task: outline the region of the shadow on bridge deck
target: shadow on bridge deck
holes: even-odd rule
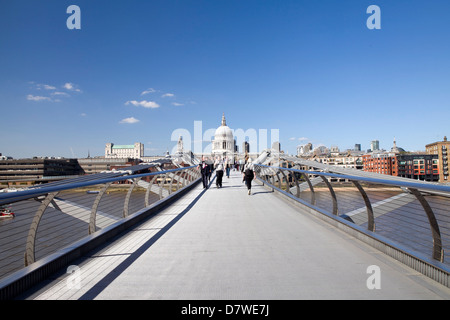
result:
[[[339,230],[308,214],[300,208],[282,199],[258,184],[254,183],[253,194],[249,196],[238,172],[232,172],[231,177],[223,179],[223,188],[217,189],[213,180],[210,188],[205,190],[199,185],[171,206],[92,254],[76,262],[76,272],[68,275],[65,270],[22,299],[209,299],[376,299],[450,299],[450,290],[392,259]],[[380,271],[380,289],[369,289],[367,283],[374,277],[366,270],[373,265],[378,266]]]

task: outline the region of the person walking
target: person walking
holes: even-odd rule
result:
[[[224,172],[224,167],[223,160],[219,159],[217,159],[215,164],[216,172],[216,186],[217,188],[222,187],[222,180]]]
[[[250,157],[244,167],[243,172],[243,181],[244,179],[248,190],[248,195],[251,195],[251,187],[252,179],[253,181],[256,177],[256,175],[254,173],[254,166]]]
[[[200,172],[201,171],[203,187],[204,189],[208,188],[208,177],[210,173],[210,168],[208,164],[204,159],[200,165],[199,164],[200,168]]]
[[[212,171],[214,170],[212,161],[210,166],[207,161],[208,167],[207,177],[208,183],[209,183],[211,179]],[[209,161],[208,157],[207,160],[208,161]]]

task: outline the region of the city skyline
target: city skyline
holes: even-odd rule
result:
[[[162,155],[178,143],[170,137],[175,130],[182,128],[194,132],[194,121],[202,121],[204,129],[217,128],[224,112],[230,129],[278,130],[282,150],[294,155],[298,145],[310,143],[314,146],[338,146],[341,150],[352,149],[359,143],[363,151],[369,149],[372,140],[380,140],[380,147],[389,150],[395,137],[397,145],[408,151],[424,151],[426,144],[441,141],[446,136],[450,114],[450,45],[449,2],[444,0],[424,1],[306,1],[200,1],[72,1],[3,1],[0,5],[0,108],[2,121],[1,154],[18,158],[41,156],[69,157],[103,156],[105,143],[127,144],[144,143],[144,155]],[[372,14],[366,11],[371,4],[380,7],[381,29],[371,29],[366,25]],[[71,4],[80,7],[80,29],[67,28],[72,14],[66,11]]]

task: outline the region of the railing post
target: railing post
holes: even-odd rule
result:
[[[279,172],[276,172],[276,174],[278,181],[278,187],[281,191],[282,189],[281,184],[281,180],[279,176]]]
[[[151,187],[152,187],[155,180],[157,179],[158,175],[154,175],[150,182],[146,191],[145,198],[145,206],[148,207],[150,205],[149,200],[149,195],[151,191]]]
[[[45,211],[48,206],[53,200],[55,196],[60,192],[48,193],[46,197],[42,202],[37,211],[30,226],[26,244],[25,257],[25,262],[24,260],[25,267],[35,262],[35,243],[37,232],[38,227],[41,219]]]
[[[367,195],[365,191],[359,183],[360,182],[354,181],[356,180],[351,180],[352,182],[357,188],[361,194],[364,200],[367,209],[368,225],[368,230],[374,232],[375,230],[375,226],[373,210],[370,200]]]
[[[315,205],[316,201],[315,196],[315,191],[313,186],[307,174],[306,173],[302,173],[304,177],[307,182],[311,192],[311,204],[314,205]]]
[[[125,218],[128,216],[129,212],[129,201],[133,190],[140,180],[142,178],[136,178],[131,181],[133,181],[132,184],[128,190],[124,203],[123,214],[123,218]]]
[[[169,188],[169,194],[171,194],[172,193],[173,183],[175,176],[177,179],[176,178],[177,182],[177,186],[178,184],[178,172],[179,174],[178,170],[177,172],[171,174],[171,180]],[[177,189],[178,191],[178,188]]]
[[[284,172],[282,171],[284,170],[280,170],[281,173],[285,179],[286,180],[287,188],[286,188],[288,193],[291,194],[293,193],[290,191],[290,187],[289,182]],[[279,185],[281,186],[281,184]],[[279,188],[281,189],[281,187]]]
[[[329,190],[333,200],[333,215],[338,215],[338,208],[336,195],[330,183],[326,177],[322,176],[320,176],[322,179],[326,184]]]
[[[163,190],[165,183],[166,179],[166,175],[168,174],[164,174],[162,180],[162,185],[160,187],[159,194],[161,200],[163,197]]]
[[[186,184],[188,174],[188,170],[184,170],[182,176],[182,181],[181,179],[182,187],[184,187],[186,186]]]
[[[95,232],[96,230],[96,215],[98,207],[99,204],[102,197],[108,188],[112,183],[113,182],[108,182],[110,183],[107,183],[103,186],[98,195],[97,195],[92,208],[91,210],[89,228],[89,234],[91,234]]]
[[[298,198],[300,198],[300,188],[298,180],[296,176],[296,174],[294,171],[292,175],[293,176],[296,186],[296,191],[297,189],[296,196]]]
[[[422,196],[421,192],[414,188],[408,188],[409,191],[418,199],[422,206],[428,218],[429,224],[431,229],[433,240],[433,252],[432,254],[433,258],[443,263],[444,257],[444,252],[442,246],[441,234],[440,233],[439,226],[433,211],[423,195]]]

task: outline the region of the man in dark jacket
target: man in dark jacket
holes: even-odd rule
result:
[[[200,168],[202,177],[203,189],[208,188],[208,176],[209,178],[211,168],[205,160],[204,159],[200,165]]]

